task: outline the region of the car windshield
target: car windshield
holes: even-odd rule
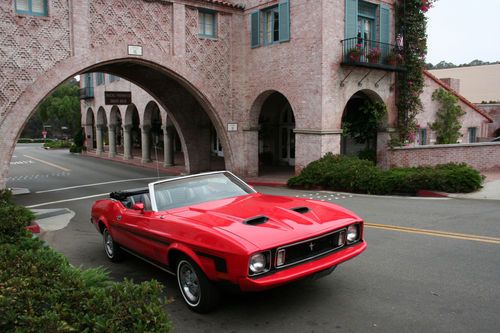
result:
[[[170,180],[152,184],[154,197],[153,210],[159,211],[217,200],[236,196],[240,196],[255,192],[254,190],[229,172],[220,172],[222,173],[205,174],[183,178]]]

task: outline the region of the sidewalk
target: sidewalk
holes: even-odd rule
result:
[[[450,194],[447,196],[452,198],[473,199],[479,199],[496,200],[500,200],[500,169],[496,169],[498,170],[494,170],[482,172],[482,174],[486,176],[483,186],[483,188],[476,192],[464,194]]]

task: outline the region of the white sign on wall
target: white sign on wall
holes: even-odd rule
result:
[[[228,122],[227,127],[228,132],[233,132],[238,130],[238,124],[236,123],[229,123]]]
[[[141,56],[143,55],[143,51],[142,46],[134,45],[128,45],[128,54],[130,55]]]

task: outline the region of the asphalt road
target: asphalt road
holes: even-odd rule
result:
[[[47,151],[33,145],[18,145],[11,163],[8,186],[29,188],[33,193],[14,197],[16,202],[39,209],[67,208],[75,214],[66,226],[59,230],[46,233],[45,238],[50,245],[67,256],[72,264],[83,268],[101,266],[108,270],[112,278],[120,280],[126,277],[139,281],[157,279],[165,285],[166,295],[172,300],[166,310],[173,322],[175,332],[469,332],[498,332],[500,323],[500,201],[494,201],[361,196],[326,192],[312,192],[270,188],[257,188],[262,192],[295,196],[306,196],[330,201],[352,210],[364,218],[367,224],[365,232],[368,248],[362,255],[338,267],[332,275],[315,281],[303,281],[258,294],[226,294],[218,311],[205,315],[193,314],[184,305],[175,285],[175,279],[157,269],[132,257],[119,264],[112,264],[105,259],[101,237],[89,222],[89,211],[93,201],[113,190],[140,187],[157,177],[157,172],[77,155],[72,155],[65,151]]]

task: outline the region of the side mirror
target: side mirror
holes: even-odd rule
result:
[[[137,210],[143,212],[144,210],[144,203],[140,202],[136,203],[132,206],[133,211],[134,210]]]

